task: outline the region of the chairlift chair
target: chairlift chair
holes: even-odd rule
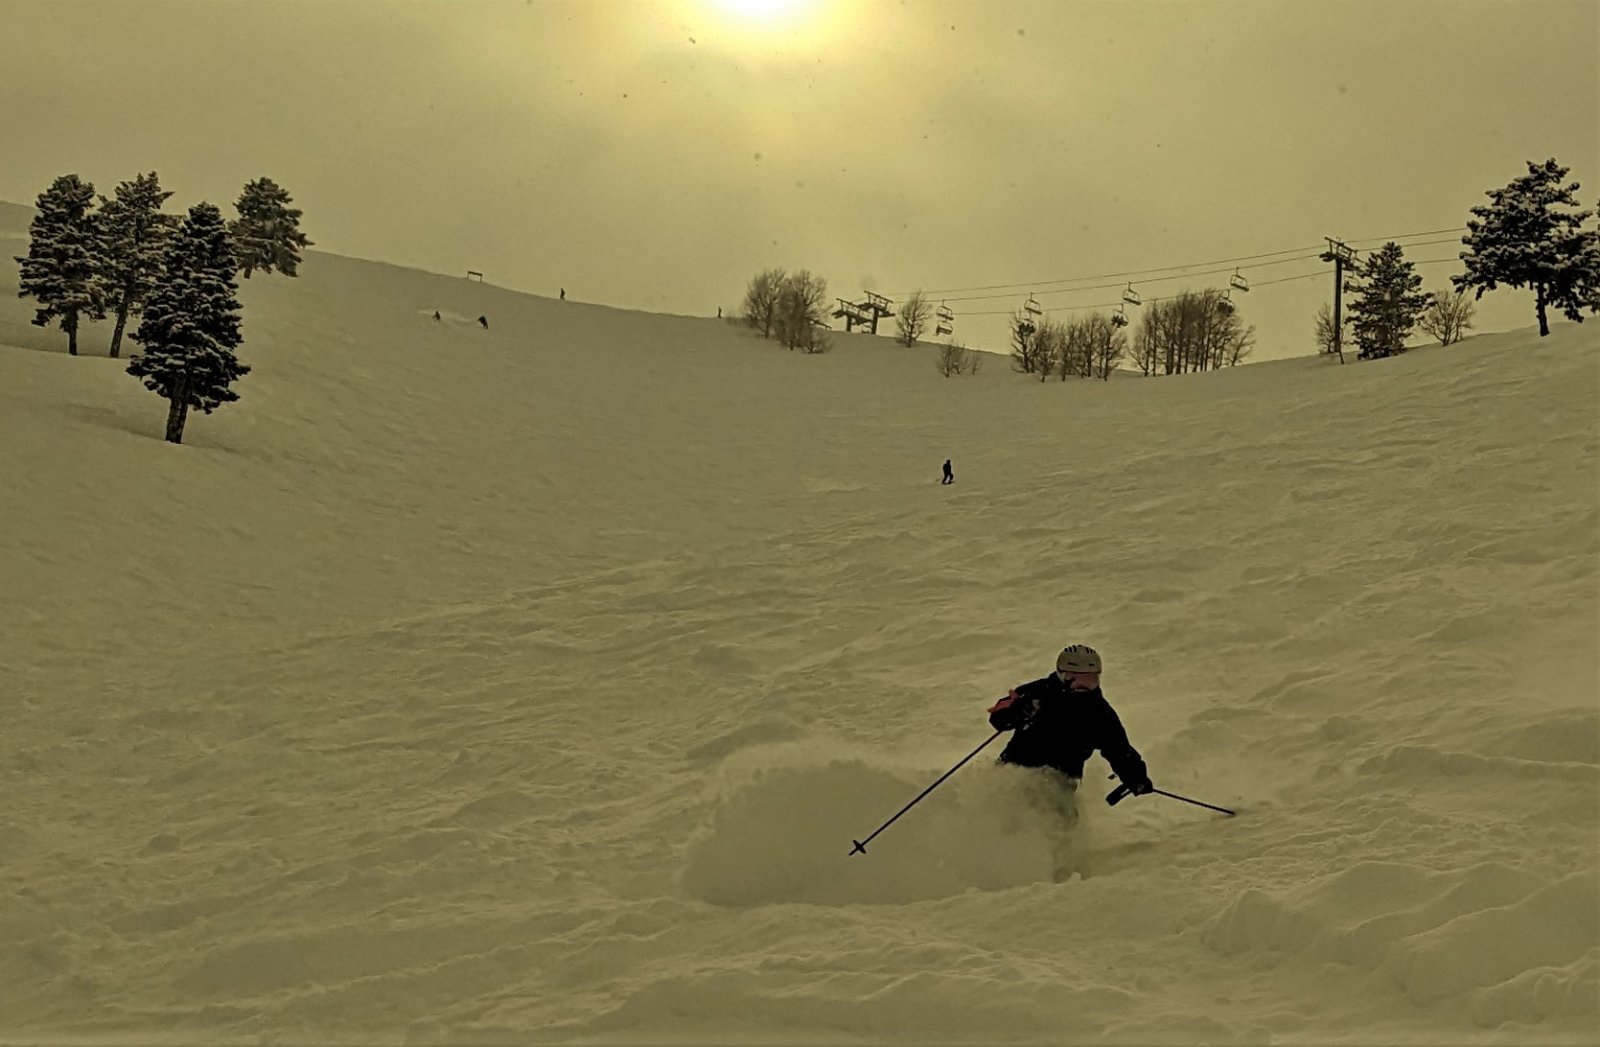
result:
[[[1224,314],[1231,314],[1235,308],[1235,304],[1231,302],[1231,290],[1217,298],[1215,304],[1218,311]]]
[[[1247,279],[1242,276],[1236,267],[1235,273],[1230,278],[1230,287],[1247,293],[1250,289]]]
[[[940,320],[936,326],[936,335],[947,335],[953,333],[953,327],[947,322]]]
[[[937,310],[937,316],[941,321],[953,321],[953,312],[946,304],[942,303]]]
[[[1042,308],[1030,292],[1029,297],[1024,304],[1023,308],[1028,314],[1036,316],[1042,314]]]
[[[1137,306],[1141,304],[1140,296],[1132,287],[1130,282],[1122,296],[1123,301],[1129,304]]]
[[[1110,317],[1110,321],[1114,327],[1124,327],[1129,324],[1129,320],[1125,313],[1124,307],[1120,304]]]

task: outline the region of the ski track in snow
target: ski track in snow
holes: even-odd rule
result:
[[[1,561],[15,568],[0,615],[10,712],[0,751],[0,1040],[431,1042],[1593,1042],[1600,971],[1597,328],[1560,324],[1547,340],[1523,330],[1358,366],[1300,359],[1199,376],[1040,386],[992,364],[974,378],[939,379],[928,356],[857,336],[815,359],[782,352],[727,324],[556,303],[401,269],[312,254],[298,279],[247,283],[241,402],[191,418],[182,449],[160,442],[163,407],[109,359],[65,357],[0,275]],[[1008,686],[1042,674],[1069,639],[1093,643],[1108,659],[1105,687],[1162,788],[1240,810],[1234,820],[1156,796],[1104,806],[1105,763],[1092,759],[1071,832],[1056,794],[986,750],[853,858],[847,851],[989,734],[982,709]],[[948,455],[958,483],[936,483]]]

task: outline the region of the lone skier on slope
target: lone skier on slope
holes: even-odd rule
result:
[[[1082,779],[1084,761],[1097,749],[1132,795],[1148,794],[1153,788],[1143,759],[1130,743],[1123,725],[1099,688],[1102,665],[1098,652],[1087,646],[1073,643],[1060,651],[1055,672],[1043,678],[1017,686],[988,709],[990,723],[997,731],[1015,730],[998,761],[1030,767],[1049,767],[1066,776],[1072,789]]]

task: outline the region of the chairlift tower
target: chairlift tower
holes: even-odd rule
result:
[[[1344,266],[1353,264],[1357,252],[1338,240],[1325,237],[1329,245],[1328,249],[1319,256],[1321,261],[1334,263],[1335,269],[1335,295],[1333,325],[1334,348],[1339,357],[1341,365],[1345,363],[1342,351],[1342,287]]]
[[[867,327],[872,334],[876,335],[879,320],[895,313],[891,301],[884,295],[866,291],[864,301],[854,303],[838,298],[839,306],[831,315],[846,319],[846,332],[851,332],[856,325]]]
[[[868,323],[870,332],[875,335],[878,333],[878,324],[879,320],[894,314],[893,303],[885,296],[867,290],[866,294],[866,301],[859,303],[860,307],[869,314],[870,318]]]
[[[838,305],[831,315],[836,318],[841,318],[845,320],[847,333],[852,332],[855,325],[859,324],[866,326],[869,322],[869,317],[861,307],[842,298],[837,299]]]

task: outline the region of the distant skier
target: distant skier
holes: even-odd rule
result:
[[[953,474],[952,463],[950,459],[946,459],[943,464],[943,476],[941,481],[941,485],[953,483]]]
[[[480,315],[477,320],[486,331],[489,326],[486,316]]]
[[[563,286],[560,290],[560,300],[564,301],[566,297],[565,290]]]
[[[718,307],[717,312],[717,318],[720,319],[722,318],[722,307]]]
[[[1071,644],[1058,654],[1056,671],[1046,677],[1017,686],[988,709],[990,724],[997,730],[1015,732],[997,761],[1029,767],[1050,767],[1066,777],[1068,787],[1074,789],[1083,776],[1084,762],[1097,749],[1132,795],[1148,794],[1153,788],[1143,759],[1130,742],[1118,717],[1099,688],[1102,661],[1096,650],[1081,644]]]
[[[436,323],[441,321],[441,316],[440,312],[436,310],[433,314],[433,319]]]

